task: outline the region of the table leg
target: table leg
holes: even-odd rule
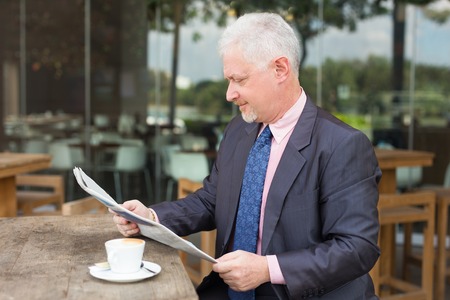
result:
[[[380,248],[382,251],[380,258],[380,275],[379,273],[381,284],[387,278],[391,277],[393,273],[393,267],[395,267],[395,225],[388,224],[390,225],[382,225],[380,231],[381,229],[381,238],[379,242],[380,244]],[[383,291],[381,288],[380,293],[381,296],[390,294],[389,290]]]
[[[1,203],[0,208],[0,217],[17,217],[16,189],[16,181],[14,176],[9,177],[0,178],[0,199]]]
[[[437,231],[438,241],[437,245],[438,247],[436,265],[436,273],[435,277],[436,281],[435,300],[444,300],[445,296],[445,283],[446,279],[447,259],[446,242],[448,219],[448,215],[450,203],[450,195],[441,195],[437,194]]]
[[[379,184],[379,193],[396,193],[397,189],[396,180],[396,170],[394,169],[386,169],[388,170],[383,170],[381,180]]]
[[[395,255],[395,225],[384,225],[380,227],[380,234],[379,243],[381,251],[381,255],[379,261],[379,280],[381,284],[385,278],[387,278],[393,274],[393,270],[395,267],[395,261],[393,256]],[[385,169],[382,174],[382,178],[379,184],[379,193],[396,193],[397,186],[396,185],[396,168],[392,169]],[[389,295],[389,291],[383,292],[381,288],[379,296],[388,293]]]
[[[380,258],[375,264],[374,266],[369,273],[370,277],[371,276],[374,286],[374,290],[376,295],[379,296],[380,294]],[[380,234],[379,235],[380,237]]]

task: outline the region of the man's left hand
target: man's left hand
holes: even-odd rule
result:
[[[270,281],[270,278],[267,261],[266,257],[240,250],[228,253],[217,259],[218,263],[213,265],[213,271],[217,272],[227,285],[232,289],[236,291],[245,291],[253,289],[266,282]]]

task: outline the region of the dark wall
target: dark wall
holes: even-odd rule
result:
[[[82,114],[86,111],[85,82],[85,22],[84,1],[74,0],[35,0],[26,2],[26,37],[27,93],[26,114],[43,113],[47,111]],[[91,1],[90,48],[91,86],[91,112],[117,116],[124,110],[131,107],[133,112],[146,112],[148,83],[139,79],[147,72],[147,37],[146,2],[139,0],[122,1],[118,0]],[[1,42],[0,47],[4,55],[0,54],[0,63],[7,59],[18,66],[20,62],[20,18],[18,1],[0,1],[0,19],[3,23],[0,27]],[[132,95],[120,93],[124,74],[131,74],[135,84]],[[3,99],[2,104],[9,99]]]

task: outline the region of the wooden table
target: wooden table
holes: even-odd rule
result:
[[[397,188],[396,175],[396,169],[399,167],[430,166],[433,164],[434,154],[430,152],[405,150],[399,149],[375,149],[376,154],[382,174],[382,178],[379,187],[380,193],[395,193]]]
[[[379,193],[391,193],[393,194],[397,192],[396,169],[400,167],[431,166],[433,163],[434,154],[430,152],[399,149],[375,149],[375,151],[382,174],[382,178],[379,184]],[[383,276],[386,274],[392,274],[395,263],[394,257],[395,253],[395,226],[385,225],[380,227],[380,236],[379,243],[382,254],[374,269],[379,267],[379,274],[378,274],[372,270],[371,274],[374,281],[377,294],[378,294],[378,286],[379,276]]]
[[[15,176],[18,174],[30,172],[49,168],[51,163],[51,156],[44,154],[13,153],[0,153],[0,217],[15,217],[17,214],[16,189],[16,183]]]
[[[178,251],[157,242],[144,238],[147,241],[143,259],[159,264],[162,269],[161,273],[145,280],[131,283],[114,283],[97,279],[90,275],[88,267],[94,263],[107,260],[104,242],[110,239],[121,237],[111,219],[111,215],[90,215],[77,216],[51,216],[0,218],[0,242],[2,246],[0,258],[0,299],[106,299],[111,300],[118,299],[183,299],[188,300],[199,299],[194,288],[185,271],[178,255]]]

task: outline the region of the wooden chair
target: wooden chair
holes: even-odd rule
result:
[[[419,193],[387,194],[380,194],[379,205],[379,218],[381,227],[379,240],[382,253],[379,261],[371,272],[372,277],[374,281],[376,293],[383,299],[418,299],[433,300],[433,261],[434,257],[433,252],[435,208],[435,193],[431,192],[421,192]],[[424,224],[423,235],[424,239],[423,244],[423,254],[421,278],[421,286],[417,285],[395,276],[395,233],[393,229],[397,224],[410,224],[420,222]]]
[[[85,198],[84,198],[64,203],[62,206],[62,215],[66,216],[71,215],[77,215],[93,213],[96,214],[108,213],[108,208],[98,201],[95,197],[90,196]]]
[[[211,271],[212,267],[211,263],[206,261],[202,259],[197,263],[192,262],[193,258],[184,252],[180,251],[180,257],[187,272],[192,282],[197,285],[200,284],[204,277],[208,275]],[[216,231],[214,230],[212,231],[204,231],[200,233],[200,249],[214,258],[215,253],[215,249]],[[183,198],[190,194],[194,192],[198,189],[202,187],[202,183],[193,181],[185,178],[180,178],[178,181],[178,198]]]
[[[450,203],[450,188],[438,188],[433,190],[436,194],[436,222],[437,244],[437,248],[434,265],[435,267],[434,272],[435,280],[434,299],[439,300],[445,300],[445,283],[447,278],[450,278],[450,265],[448,265],[450,257],[450,248],[447,249],[446,244],[446,240],[448,232],[448,218]],[[422,251],[413,251],[413,246],[411,241],[412,235],[412,226],[405,227],[405,239],[404,256],[403,271],[406,278],[410,278],[409,265],[421,266],[423,259],[423,255]]]
[[[64,181],[62,176],[58,175],[24,174],[24,175],[16,175],[17,197],[18,210],[21,211],[23,216],[53,214],[60,214],[62,205],[64,202]],[[56,209],[49,211],[36,211],[36,209],[46,205],[53,205]]]

